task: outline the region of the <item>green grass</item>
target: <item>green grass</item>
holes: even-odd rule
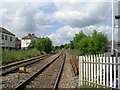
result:
[[[85,81],[82,86],[79,87],[82,88],[97,88],[97,85],[93,84],[89,85],[88,83],[86,84],[85,85]],[[92,85],[92,86],[91,87],[91,85]]]
[[[67,50],[66,50],[69,54],[71,57],[76,58],[76,56],[79,56],[79,51],[74,49],[69,49]]]
[[[31,49],[29,50],[16,50],[18,51],[14,50],[2,50],[2,64],[6,64],[11,62],[23,60],[29,58],[40,55],[42,54],[37,50],[35,49]]]

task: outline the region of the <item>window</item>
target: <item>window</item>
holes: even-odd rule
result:
[[[4,40],[4,34],[2,34],[2,40]]]
[[[7,40],[7,35],[5,35],[5,40]]]
[[[10,41],[12,41],[12,37],[10,37]]]

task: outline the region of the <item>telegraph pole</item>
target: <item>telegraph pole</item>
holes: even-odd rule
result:
[[[112,0],[112,41],[111,54],[113,57],[115,55],[114,46],[114,33],[115,23],[114,19],[115,21],[115,16],[114,12],[115,8],[114,7],[114,2],[115,4],[114,0]]]
[[[120,56],[120,35],[119,37],[120,31],[120,15],[119,14],[120,12],[118,10],[118,15],[115,16],[115,20],[116,19],[118,23],[118,28],[117,26],[118,30],[118,35],[117,46],[115,50],[117,55],[115,56]],[[120,5],[120,2],[119,3]],[[119,7],[118,8],[119,10]]]
[[[120,45],[119,40],[120,42],[120,35],[119,37],[120,31],[120,1],[116,0],[117,1],[113,0],[112,1],[112,42],[111,55],[114,56],[120,56]],[[114,30],[118,29],[116,30],[118,30],[118,34],[117,38],[118,38],[116,47],[114,49]],[[117,13],[114,12],[117,10]],[[118,8],[115,8],[116,7]],[[116,24],[117,24],[117,25],[116,26]]]

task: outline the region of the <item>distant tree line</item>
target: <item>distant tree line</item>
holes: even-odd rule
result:
[[[95,54],[103,53],[107,51],[107,47],[108,39],[106,35],[101,32],[97,32],[95,29],[93,33],[91,34],[93,35],[86,36],[88,35],[85,35],[82,31],[75,35],[72,41],[71,40],[69,44],[61,45],[62,46],[57,46],[56,45],[55,50],[64,48],[65,49],[75,49],[79,51],[79,55]]]

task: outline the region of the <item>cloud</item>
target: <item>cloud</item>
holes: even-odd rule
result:
[[[69,43],[72,39],[73,41],[73,39],[75,35],[76,33],[77,35],[80,31],[84,31],[82,32],[87,35],[91,35],[93,32],[93,30],[98,30],[96,31],[101,32],[109,36],[108,38],[110,39],[111,37],[111,31],[112,31],[110,26],[101,26],[95,25],[97,26],[91,25],[92,26],[87,26],[83,28],[73,28],[69,26],[64,26],[64,27],[59,29],[55,32],[50,35],[47,36],[53,41],[53,43],[55,46],[58,45]]]
[[[21,38],[27,34],[28,33],[35,33],[38,37],[43,36],[48,36],[52,40],[54,45],[58,45],[62,44],[69,43],[69,41],[73,39],[74,35],[78,33],[79,33],[82,29],[84,33],[88,35],[92,33],[93,29],[103,32],[111,37],[111,3],[109,2],[81,2],[70,0],[67,2],[60,2],[52,0],[55,2],[23,2],[25,3],[20,2],[16,2],[10,3],[4,2],[0,7],[0,17],[2,17],[2,22],[1,26],[5,27],[7,29],[12,32],[17,36]],[[50,28],[51,27],[57,29],[49,32],[51,32],[51,34],[49,35],[46,34]],[[62,26],[58,26],[60,28],[56,28],[57,26],[59,24],[51,24],[55,22],[57,22]],[[101,0],[97,0],[99,1]]]
[[[37,4],[39,3],[3,3],[4,6],[1,8],[0,9],[0,15],[2,18],[2,25],[0,25],[6,28],[12,32],[14,32],[16,35],[17,36],[22,38],[25,34],[34,32],[38,34],[40,37],[40,35],[44,35],[44,34],[51,25],[49,24],[53,21],[52,17],[53,18],[51,13],[46,13],[42,10],[40,9],[43,7],[47,5],[47,6],[51,3],[45,3],[43,6],[41,3]],[[15,4],[15,8],[13,5]],[[11,4],[8,6],[6,5]],[[17,5],[19,6],[16,6]]]
[[[54,15],[55,15],[56,20],[57,20],[64,24],[65,25],[69,25],[73,27],[81,27],[79,28],[83,27],[96,24],[100,23],[105,22],[109,19],[111,18],[111,3],[99,2],[75,2],[73,3],[67,2],[63,3],[57,3],[55,4],[57,8],[57,10]]]
[[[62,42],[62,44],[69,43],[69,41],[73,38],[74,34],[78,33],[79,31],[79,29],[78,28],[74,28],[74,29],[69,26],[64,26],[64,27],[59,29],[55,32],[50,35],[47,36],[52,40],[54,45],[60,45]]]

